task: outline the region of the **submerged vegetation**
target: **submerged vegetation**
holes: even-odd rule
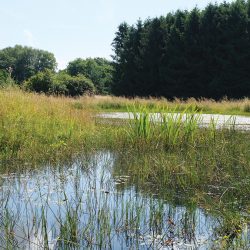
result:
[[[143,249],[165,247],[170,248],[182,244],[200,245],[207,248],[249,247],[248,229],[250,204],[248,198],[250,191],[249,175],[250,159],[250,132],[236,130],[233,117],[228,126],[218,128],[212,119],[208,127],[200,127],[201,112],[192,104],[179,106],[167,103],[162,106],[164,100],[154,100],[157,105],[152,109],[145,100],[123,101],[134,118],[124,123],[95,117],[103,100],[88,97],[77,99],[65,97],[55,97],[23,92],[13,88],[0,90],[0,166],[1,199],[0,228],[1,246],[11,248],[22,248],[24,243],[52,249],[53,244],[61,249],[88,247],[97,248],[119,248],[124,244]],[[152,119],[151,112],[159,106],[157,119]],[[197,229],[201,221],[208,217],[203,229]],[[199,235],[198,230],[208,230],[203,236]],[[21,208],[16,205],[15,199],[20,199]],[[209,228],[209,223],[213,223],[213,229]],[[21,192],[17,198],[14,192]],[[108,100],[108,105],[112,106],[112,101]],[[102,164],[97,172],[93,171]],[[240,106],[240,102],[235,103]]]

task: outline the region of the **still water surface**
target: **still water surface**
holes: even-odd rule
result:
[[[198,122],[200,126],[204,126],[205,127],[209,126],[212,121],[216,126],[217,128],[235,126],[236,129],[245,130],[250,130],[250,117],[244,116],[232,116],[228,115],[210,114],[194,114],[194,117],[198,117]],[[109,113],[104,113],[99,115],[98,117],[102,118],[115,119],[134,119],[135,114],[132,113],[124,112],[113,112]],[[161,114],[159,113],[151,113],[149,118],[153,121],[161,121]],[[169,113],[167,114],[177,120],[180,115],[180,113]],[[185,115],[185,113],[182,117],[183,122],[184,121],[190,118],[190,115]],[[139,113],[138,113],[135,115],[139,115]]]
[[[216,229],[219,225],[218,219],[206,213],[201,207],[190,207],[178,204],[172,204],[167,201],[157,197],[157,191],[149,193],[143,192],[130,181],[131,176],[122,174],[122,170],[116,164],[116,155],[110,152],[99,152],[88,156],[83,156],[72,163],[59,166],[44,165],[34,170],[14,171],[10,173],[1,173],[0,180],[0,248],[5,250],[10,245],[17,249],[44,249],[45,242],[50,249],[210,249],[216,238]],[[11,242],[6,235],[6,227],[12,225],[13,240]],[[75,222],[76,226],[76,237],[70,237],[70,229]],[[67,230],[63,241],[63,230]],[[71,240],[76,242],[69,247]],[[68,241],[64,240],[68,237]]]

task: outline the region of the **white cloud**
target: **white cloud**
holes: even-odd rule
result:
[[[28,45],[34,47],[35,47],[36,44],[34,35],[33,34],[30,30],[26,29],[23,30],[25,31],[23,31]]]

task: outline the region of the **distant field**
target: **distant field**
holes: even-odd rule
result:
[[[131,98],[107,96],[94,96],[90,97],[86,96],[75,100],[73,105],[77,108],[88,108],[93,109],[99,111],[105,110],[106,111],[127,111],[128,108],[138,108],[142,106],[152,111],[156,112],[165,109],[175,111],[182,111],[188,108],[196,110],[198,112],[215,114],[214,113],[222,114],[235,115],[243,115],[250,116],[250,99],[246,98],[238,100],[231,100],[225,99],[217,101],[210,99],[202,99],[198,100],[191,98],[187,100],[175,99],[171,101],[164,98],[137,98],[139,97]]]

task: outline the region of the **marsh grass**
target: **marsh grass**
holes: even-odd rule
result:
[[[247,102],[246,102],[243,107],[243,111],[247,113],[250,113],[250,104]]]
[[[179,112],[181,112],[189,108],[196,111],[209,114],[213,114],[218,113],[218,114],[239,115],[245,115],[249,116],[249,109],[250,101],[247,97],[239,100],[230,100],[226,98],[216,101],[212,99],[208,99],[202,98],[197,100],[192,98],[185,100],[175,98],[174,100],[168,100],[164,98],[130,98],[107,96],[98,96],[90,97],[86,96],[79,99],[76,103],[82,104],[82,109],[89,109],[103,111],[127,111],[128,106],[130,110],[135,108],[139,110],[142,106],[151,112],[157,112],[161,109],[168,109],[168,111],[174,110]],[[178,109],[176,110],[176,106]]]
[[[197,231],[200,226],[199,217],[196,208],[198,204],[206,211],[213,214],[219,221],[211,223],[217,229],[211,232],[211,239],[218,239],[217,248],[234,244],[240,246],[247,245],[248,243],[243,244],[241,234],[248,219],[242,217],[239,211],[244,211],[250,203],[244,197],[247,193],[248,184],[244,182],[240,184],[238,179],[243,179],[244,173],[239,171],[237,175],[241,174],[236,181],[234,177],[229,180],[225,180],[225,174],[230,174],[229,170],[233,167],[228,159],[228,164],[219,169],[215,168],[213,173],[208,171],[207,164],[211,164],[212,157],[205,159],[209,154],[205,149],[200,158],[196,156],[196,151],[185,153],[172,148],[170,152],[139,154],[132,150],[117,152],[104,156],[91,153],[85,155],[68,165],[63,162],[57,166],[50,165],[50,172],[44,175],[39,169],[37,176],[31,172],[30,189],[35,187],[39,190],[28,191],[28,200],[20,204],[14,200],[16,195],[22,197],[25,193],[21,188],[25,183],[25,176],[21,178],[18,190],[12,187],[12,183],[18,182],[19,173],[13,176],[8,186],[8,182],[4,182],[0,203],[1,211],[5,211],[3,215],[5,223],[0,225],[1,232],[5,232],[4,237],[10,248],[19,248],[28,243],[32,249],[53,249],[52,246],[61,249],[80,249],[84,247],[95,249],[116,249],[119,245],[114,245],[114,242],[137,248],[144,244],[144,249],[157,249],[163,246],[170,247],[177,239],[186,244],[196,244]],[[126,184],[119,184],[120,188],[114,188],[111,180],[116,176],[120,176],[120,180],[125,180]],[[21,242],[18,232],[19,227],[23,233]],[[54,190],[50,195],[45,189]],[[207,161],[200,166],[204,159]],[[74,170],[76,162],[78,167]],[[185,205],[185,209],[179,209]],[[37,197],[36,192],[41,194]]]
[[[166,109],[161,110],[157,113],[152,113],[143,106],[139,107],[134,107],[131,111],[128,106],[129,124],[126,129],[131,142],[135,144],[139,142],[140,146],[143,142],[147,145],[153,145],[168,148],[175,147],[179,147],[183,148],[187,145],[197,144],[201,137],[207,141],[215,140],[215,136],[219,127],[217,123],[214,119],[211,119],[207,129],[202,128],[203,121],[202,119],[201,112],[197,112],[195,108],[188,106],[184,111],[177,113],[178,107],[176,107],[172,110]],[[221,128],[230,131],[235,130],[235,120],[232,116]]]
[[[21,158],[22,159],[38,159],[40,154],[44,159],[49,158],[53,153],[53,158],[57,159],[57,155],[61,157],[65,154],[67,156],[85,143],[85,138],[93,132],[93,126],[89,112],[75,109],[71,104],[74,100],[62,97],[57,98],[27,93],[17,90],[0,90],[0,158],[5,159]]]
[[[147,249],[157,249],[162,246],[167,239],[177,237],[178,231],[183,232],[180,238],[185,238],[187,233],[183,231],[184,224],[178,220],[176,222],[176,228],[170,227],[167,222],[168,218],[173,218],[177,213],[173,209],[166,207],[163,201],[158,202],[153,198],[146,199],[138,196],[135,200],[132,193],[130,197],[125,198],[124,196],[109,194],[103,194],[99,197],[99,190],[94,190],[94,193],[87,192],[87,198],[83,204],[80,200],[75,200],[70,196],[65,197],[70,201],[74,203],[70,205],[70,210],[68,210],[69,206],[66,202],[62,202],[59,211],[52,218],[47,215],[50,209],[50,202],[42,206],[41,213],[36,214],[36,218],[33,223],[29,228],[22,228],[26,235],[30,237],[24,236],[25,244],[29,244],[32,249],[53,249],[56,245],[56,249],[79,249],[83,248],[102,249],[116,249],[114,242],[114,238],[118,237],[119,243],[128,246],[137,246],[137,249],[144,242]],[[17,230],[26,219],[29,224],[31,218],[27,217],[20,217],[15,222],[12,235],[16,238],[16,248],[22,248],[24,242],[20,241],[20,237],[17,233]],[[23,210],[21,214],[24,213],[30,214],[37,207],[31,203],[26,207],[31,207]],[[50,220],[56,221],[59,227],[51,226]],[[9,203],[7,209],[15,209],[15,205]],[[10,235],[5,235],[5,239],[10,240]],[[1,241],[1,247],[7,246]],[[85,209],[77,209],[81,206]],[[114,197],[115,203],[111,202]],[[34,233],[32,227],[36,228]],[[11,243],[9,246],[15,247]],[[194,241],[193,237],[190,241]]]
[[[78,151],[104,147],[108,148],[126,146],[132,141],[146,141],[149,148],[153,145],[155,140],[159,144],[165,143],[165,147],[191,143],[195,142],[199,129],[198,125],[201,118],[200,116],[201,112],[195,103],[187,102],[183,106],[183,102],[177,101],[173,107],[173,103],[162,104],[159,99],[154,105],[147,105],[146,100],[133,100],[121,99],[126,106],[127,110],[131,111],[134,119],[133,124],[121,126],[111,126],[108,124],[97,124],[93,117],[95,113],[93,109],[97,103],[95,98],[85,97],[78,99],[74,99],[63,97],[54,97],[30,93],[26,93],[16,89],[2,89],[0,92],[0,156],[1,160],[22,159],[30,160],[39,158],[55,160],[61,157],[68,157]],[[157,109],[158,115],[158,121],[154,121],[152,114],[152,106]],[[212,120],[208,134],[214,134],[215,127]],[[104,97],[107,99],[100,98],[96,100],[112,102],[113,98],[109,97]],[[248,100],[244,100],[244,105],[247,105]],[[178,110],[179,114],[175,114]]]
[[[133,119],[123,125],[114,126],[113,123],[98,123],[93,116],[98,105],[103,102],[113,103],[114,99],[110,97],[101,98],[97,101],[88,97],[73,99],[62,97],[52,97],[27,93],[14,89],[2,89],[0,93],[0,143],[1,175],[16,172],[22,175],[25,171],[33,171],[46,163],[54,165],[72,161],[80,163],[80,168],[91,172],[98,165],[98,161],[92,161],[88,155],[101,151],[110,151],[115,155],[111,176],[129,176],[130,179],[122,177],[116,190],[125,193],[131,188],[137,190],[136,195],[121,196],[110,190],[111,184],[106,181],[106,172],[112,164],[108,162],[101,168],[99,181],[85,182],[86,186],[80,186],[81,171],[77,172],[73,180],[74,200],[66,192],[67,174],[57,176],[54,181],[59,181],[63,191],[56,191],[59,198],[56,211],[50,203],[49,194],[42,195],[42,188],[34,193],[41,193],[39,198],[43,203],[38,211],[29,200],[25,206],[31,206],[31,210],[25,207],[26,216],[32,211],[32,223],[29,217],[24,217],[27,221],[19,221],[21,213],[12,213],[20,208],[10,201],[11,193],[2,193],[0,219],[0,226],[9,249],[14,248],[18,241],[16,231],[19,226],[25,233],[23,237],[33,246],[37,245],[46,249],[50,248],[52,232],[56,231],[56,244],[62,249],[79,248],[83,246],[96,249],[110,249],[115,237],[120,237],[131,246],[140,246],[142,237],[144,241],[149,233],[152,237],[147,247],[152,249],[172,243],[174,236],[189,241],[193,241],[196,224],[194,209],[184,213],[180,219],[173,222],[179,226],[174,227],[172,221],[175,215],[171,209],[166,209],[165,202],[176,205],[184,205],[191,208],[198,206],[219,218],[220,226],[217,232],[222,245],[242,244],[243,225],[249,224],[249,216],[242,216],[243,212],[249,214],[250,204],[247,198],[250,192],[249,172],[250,162],[250,134],[246,131],[235,130],[235,121],[232,116],[225,127],[218,127],[217,120],[211,120],[208,127],[200,127],[201,112],[207,104],[207,110],[221,108],[221,103],[225,104],[224,111],[234,107],[239,111],[248,105],[249,99],[229,104],[225,99],[219,104],[204,99],[198,103],[194,100],[183,102],[177,99],[173,104],[164,100],[115,99],[116,103],[113,107],[126,106]],[[57,229],[51,227],[51,217],[59,225]],[[158,113],[154,120],[152,114],[155,109]],[[77,157],[84,155],[84,159],[77,161]],[[21,177],[14,180],[21,185]],[[3,187],[6,176],[0,180]],[[32,226],[20,227],[24,224]],[[38,236],[34,236],[34,230]]]
[[[139,108],[134,106],[132,110],[129,110],[129,107],[128,109],[130,124],[130,131],[128,131],[132,139],[141,138],[147,140],[154,135],[152,135],[153,130],[152,127],[154,125],[152,119],[151,119],[149,110],[143,107],[139,107]],[[131,130],[135,133],[130,133],[131,131]]]

